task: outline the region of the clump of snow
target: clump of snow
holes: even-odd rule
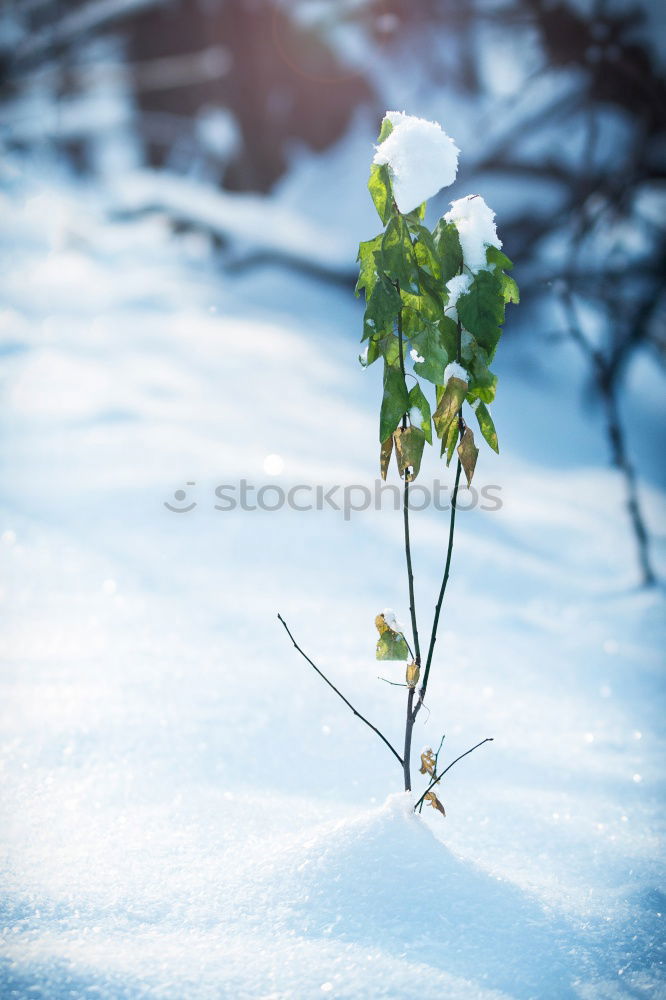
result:
[[[420,355],[416,349],[410,349],[410,356],[415,363],[421,363],[426,359]]]
[[[404,627],[398,620],[395,611],[389,608],[385,608],[381,613],[386,623],[394,632],[403,633],[404,631]]]
[[[457,171],[459,151],[452,139],[447,135],[438,123],[429,121],[400,112],[386,112],[394,131],[377,147],[373,163],[388,165],[396,203],[400,212],[408,213],[454,181]]]
[[[415,798],[411,792],[390,795],[382,806],[323,823],[289,839],[281,850],[249,852],[229,881],[237,880],[237,890],[228,894],[226,920],[230,923],[258,904],[285,936],[363,944],[374,949],[379,941],[387,954],[400,954],[407,963],[427,963],[436,981],[433,985],[428,975],[416,988],[393,982],[371,995],[435,998],[443,995],[459,1000],[494,1000],[555,995],[552,986],[556,983],[559,996],[576,997],[573,985],[580,970],[570,952],[575,936],[563,920],[542,909],[535,900],[455,854],[432,834],[428,808],[422,817],[413,812]],[[339,996],[355,994],[340,989]]]
[[[445,221],[454,223],[458,230],[465,264],[474,273],[487,267],[486,252],[488,244],[500,248],[502,244],[498,237],[494,220],[495,214],[480,195],[470,195],[451,202],[451,208],[444,217]]]
[[[472,276],[468,273],[464,273],[455,276],[446,283],[446,287],[448,294],[448,301],[446,311],[455,322],[458,318],[456,305],[459,297],[468,291],[472,281]]]
[[[457,378],[467,382],[469,378],[468,374],[464,367],[455,361],[448,364],[445,370],[444,379],[445,385],[450,378]]]

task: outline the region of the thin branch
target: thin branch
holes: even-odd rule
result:
[[[383,734],[366,718],[358,712],[348,700],[314,663],[300,647],[296,642],[288,626],[280,614],[278,613],[278,619],[281,623],[289,636],[295,648],[325,682],[351,710],[356,717],[366,724],[369,728],[375,732],[399,762],[402,768],[404,765],[403,760],[395,749]]]
[[[409,594],[411,624],[415,650],[414,661],[419,668],[421,659],[415,604],[414,583],[411,553],[409,522],[409,481],[407,468],[404,473],[403,515],[405,552]],[[413,708],[415,688],[410,686],[407,699],[404,748],[403,756],[404,786],[406,791],[411,791],[411,754],[412,734],[415,716]],[[399,310],[397,320],[400,368],[404,380],[405,374],[402,317],[402,309]],[[402,427],[406,430],[407,422],[407,413],[402,415]],[[399,293],[399,283],[396,284]]]
[[[435,610],[434,618],[422,684],[419,691],[419,699],[414,711],[415,717],[418,713],[425,697],[437,636],[438,625],[443,601],[449,579],[452,556],[458,493],[462,467],[460,460],[458,458],[454,488],[452,498],[447,553],[443,578]]]
[[[457,463],[455,481],[451,507],[447,553],[443,578],[436,606],[423,679],[419,692],[419,698],[413,713],[413,720],[417,716],[425,697],[434,652],[441,609],[449,578],[452,556],[458,493],[462,467],[459,457]],[[457,329],[456,360],[460,364],[462,351],[462,324],[458,318]],[[458,411],[458,437],[462,438],[464,423],[461,411]]]
[[[485,743],[493,741],[493,738],[486,738],[475,745],[453,760],[442,772],[442,773],[433,780],[414,806],[414,812],[418,808],[425,799],[426,796],[432,789],[455,764]]]
[[[432,773],[432,777],[437,777],[437,772],[438,758],[442,748],[445,738],[445,734],[443,734],[437,751],[435,755],[434,761],[434,765]],[[418,812],[421,813],[423,806],[423,802],[422,800],[418,806]]]
[[[414,584],[412,564],[409,525],[409,481],[405,470],[403,505],[403,515],[405,550],[408,580],[411,622],[415,651],[414,660],[420,667],[421,657],[415,606]],[[404,354],[402,320],[402,310],[400,310],[397,319],[400,367],[403,378],[405,377]],[[406,430],[407,422],[407,413],[402,415],[402,427]]]

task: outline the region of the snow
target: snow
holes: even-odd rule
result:
[[[447,222],[453,222],[458,230],[465,265],[474,273],[487,267],[486,250],[489,245],[501,248],[502,244],[497,235],[495,223],[495,214],[488,206],[480,195],[470,195],[451,202],[451,209],[443,216]]]
[[[394,610],[386,607],[381,613],[386,623],[393,632],[404,633],[404,626],[400,623]]]
[[[462,365],[455,361],[448,363],[444,373],[444,382],[447,383],[450,378],[455,378],[468,382],[468,374],[466,370]]]
[[[418,352],[414,347],[410,351],[410,356],[414,363],[422,363],[425,359]]]
[[[393,126],[392,132],[376,149],[373,162],[377,164],[388,164],[395,200],[400,212],[408,213],[452,183],[456,177],[459,151],[452,139],[446,134],[438,123],[408,115],[403,112],[386,112]]]
[[[426,705],[417,722],[414,746],[444,744],[440,760],[447,762],[487,735],[495,739],[455,766],[441,784],[447,820],[429,809],[414,817],[395,760],[296,653],[275,616],[279,609],[302,647],[363,713],[400,745],[405,691],[377,681],[374,616],[385,603],[407,614],[401,510],[391,500],[345,521],[340,511],[216,511],[215,487],[245,478],[255,484],[374,484],[381,371],[355,367],[362,309],[353,294],[271,266],[231,277],[201,243],[171,230],[160,210],[128,222],[108,217],[109,195],[46,171],[34,178],[18,163],[4,178],[0,328],[4,418],[0,545],[3,579],[2,767],[0,992],[5,996],[144,998],[364,997],[484,1000],[652,998],[665,989],[658,949],[663,935],[663,711],[663,593],[639,591],[621,481],[608,467],[598,424],[577,405],[584,378],[575,354],[553,341],[545,377],[537,366],[543,342],[505,338],[496,360],[503,388],[494,410],[503,456],[480,452],[474,485],[500,488],[501,510],[459,509],[452,567]],[[446,553],[448,517],[431,506],[411,519],[417,607],[427,626]],[[660,374],[647,356],[625,407],[642,470],[657,466]],[[661,575],[664,571],[664,493],[644,478],[640,486]],[[427,449],[418,483],[453,482],[433,449]]]
[[[471,274],[466,272],[453,277],[446,283],[446,287],[448,294],[448,299],[446,307],[446,312],[454,321],[458,320],[457,308],[456,308],[459,297],[468,291],[473,279]]]

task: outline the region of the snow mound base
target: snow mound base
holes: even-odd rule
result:
[[[467,861],[460,860],[434,836],[425,820],[413,812],[414,797],[408,792],[390,796],[383,806],[348,819],[325,824],[296,839],[259,865],[256,858],[242,875],[244,907],[256,913],[263,906],[270,912],[273,929],[283,935],[298,934],[313,939],[339,939],[372,947],[379,945],[390,954],[401,954],[408,962],[424,965],[462,981],[476,983],[474,995],[487,984],[516,997],[549,996],[554,982],[558,984],[558,998],[576,997],[571,952],[582,944],[565,922],[549,916],[524,892],[480,871]]]

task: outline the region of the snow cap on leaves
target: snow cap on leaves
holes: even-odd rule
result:
[[[445,133],[439,124],[399,112],[393,111],[386,114],[394,128],[384,141],[377,147],[373,163],[388,165],[395,201],[400,212],[406,214],[434,195],[442,188],[451,184],[456,178],[459,151],[452,139]]]
[[[502,243],[498,237],[494,220],[495,214],[480,195],[470,195],[451,202],[451,208],[444,217],[446,222],[451,222],[457,227],[465,265],[474,273],[487,268],[486,249],[489,244],[501,249]]]

